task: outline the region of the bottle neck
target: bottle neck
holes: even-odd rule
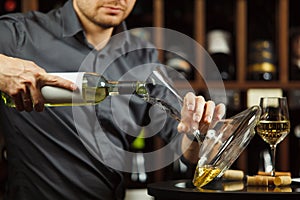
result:
[[[108,92],[110,96],[117,95],[136,94],[143,96],[145,96],[149,93],[148,92],[146,88],[146,84],[145,82],[135,81],[107,81],[108,88]]]

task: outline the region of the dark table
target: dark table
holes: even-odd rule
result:
[[[177,180],[173,181],[170,181],[154,183],[148,185],[148,194],[152,196],[157,200],[212,200],[250,200],[300,200],[300,183],[293,183],[289,186],[280,187],[268,186],[270,187],[258,186],[248,186],[242,181],[237,182],[231,181],[223,181],[221,180],[215,181],[209,184],[202,189],[198,189],[193,186],[191,180]]]

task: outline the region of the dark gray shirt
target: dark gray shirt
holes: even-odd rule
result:
[[[114,150],[108,145],[104,153],[101,148],[106,145],[107,140],[102,140],[99,135],[104,135],[113,144],[121,149],[128,149],[130,142],[135,137],[128,137],[128,130],[135,136],[140,132],[141,127],[149,124],[148,110],[150,105],[135,97],[130,97],[129,101],[118,101],[117,107],[111,99],[119,97],[109,97],[96,106],[86,106],[78,108],[66,107],[60,107],[46,108],[44,112],[38,113],[19,112],[12,108],[8,108],[1,103],[0,107],[1,113],[1,125],[5,136],[8,152],[9,175],[6,199],[24,200],[45,199],[53,200],[64,199],[119,199],[123,197],[122,174],[102,162],[110,159],[117,163],[127,162],[121,153],[117,155],[106,153]],[[126,29],[124,23],[115,29],[115,35],[121,35],[109,42],[105,48],[98,52],[86,41],[85,36],[79,21],[73,9],[72,1],[68,1],[63,7],[45,14],[37,12],[30,12],[26,14],[13,14],[0,17],[0,53],[10,56],[33,61],[48,72],[60,72],[91,71],[101,73],[109,80],[119,80],[124,74],[128,74],[133,79],[138,79],[137,74],[129,72],[138,65],[151,64],[145,71],[154,69],[150,66],[158,62],[155,49],[150,45],[127,33],[123,34],[121,32]],[[169,120],[159,134],[167,141],[171,139],[176,134],[174,121]],[[121,116],[116,122],[116,113]]]

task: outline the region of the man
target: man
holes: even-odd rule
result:
[[[78,109],[88,116],[96,111],[96,118],[101,126],[96,128],[90,120],[83,119],[88,126],[78,125],[71,107],[45,108],[40,89],[46,85],[56,86],[72,90],[78,89],[73,83],[47,73],[51,72],[71,72],[83,70],[80,65],[85,62],[87,56],[92,55],[94,62],[111,61],[112,56],[115,60],[104,71],[99,64],[93,71],[100,73],[112,80],[118,80],[126,72],[130,71],[132,67],[146,63],[158,63],[154,48],[138,48],[143,46],[142,42],[137,38],[127,35],[121,40],[111,41],[112,36],[126,30],[124,21],[134,7],[135,0],[69,0],[63,7],[52,11],[47,14],[32,12],[25,14],[14,14],[0,17],[0,90],[12,97],[16,105],[16,109],[7,107],[1,102],[1,120],[7,146],[9,174],[5,199],[52,199],[122,199],[124,195],[121,173],[100,161],[91,153],[91,149],[84,142],[84,136],[79,134],[80,130],[87,133],[103,133],[116,145],[127,150],[130,141],[126,140],[126,132],[114,123],[112,102],[112,98],[108,98],[94,107],[84,106]],[[220,118],[224,115],[224,105],[215,106],[214,102],[206,100],[202,97],[189,93],[185,96],[181,116],[181,122],[174,128],[170,119],[160,134],[166,141],[178,132],[187,133],[193,128],[206,127],[211,121],[213,117]],[[181,145],[184,157],[192,163],[196,163],[198,159],[198,144],[192,141],[184,134]],[[148,111],[148,106],[138,99],[132,98],[130,106],[130,115],[143,126],[146,117],[140,117]],[[129,52],[125,51],[128,46],[135,46],[140,51]],[[100,138],[94,139],[100,146],[105,145]],[[123,125],[131,124],[125,115]],[[117,112],[121,112],[123,106],[119,105]],[[104,159],[120,159],[106,157]]]

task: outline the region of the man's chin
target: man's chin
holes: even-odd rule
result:
[[[105,24],[101,24],[100,26],[103,28],[112,28],[116,27],[120,25],[120,23],[109,23]]]
[[[103,21],[99,23],[98,24],[98,25],[104,28],[110,28],[115,27],[121,24],[122,20],[105,20],[107,21]]]

